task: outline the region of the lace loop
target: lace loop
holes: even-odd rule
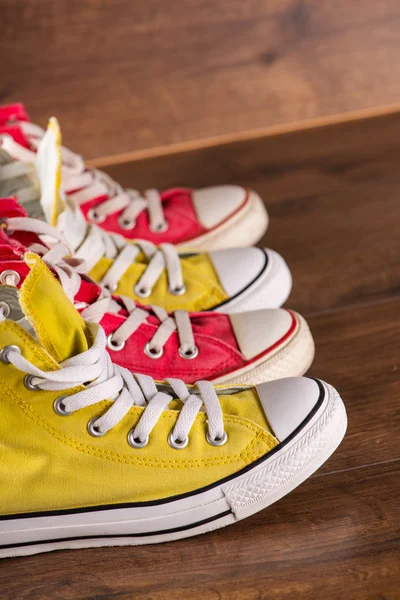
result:
[[[182,444],[187,440],[197,415],[203,406],[207,417],[208,428],[207,439],[216,446],[226,442],[222,410],[216,393],[211,383],[206,381],[200,381],[196,384],[199,394],[192,393],[181,380],[169,379],[171,393],[159,390],[151,377],[137,374],[133,375],[125,368],[113,364],[106,350],[106,337],[103,329],[93,324],[87,324],[94,339],[92,346],[87,350],[60,363],[59,368],[53,371],[43,371],[26,359],[19,350],[11,346],[7,346],[7,362],[30,377],[31,389],[53,391],[70,389],[76,385],[84,388],[68,396],[64,395],[58,397],[53,404],[56,413],[63,417],[82,409],[96,404],[108,398],[111,403],[102,415],[91,419],[88,425],[88,432],[96,437],[104,435],[123,420],[133,406],[138,406],[144,409],[135,427],[128,435],[128,440],[134,448],[148,441],[163,412],[169,408],[169,404],[175,395],[183,404],[170,439]]]

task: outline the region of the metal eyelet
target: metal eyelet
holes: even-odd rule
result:
[[[131,230],[136,226],[136,222],[133,218],[133,220],[123,219],[119,219],[118,222],[121,228],[125,230]]]
[[[102,286],[104,288],[111,293],[113,293],[117,290],[118,286],[118,284],[117,283],[111,284],[113,285],[107,283],[103,283]]]
[[[194,359],[198,356],[199,352],[198,348],[199,347],[195,346],[193,348],[188,351],[183,351],[181,347],[179,347],[179,355],[184,359],[185,359],[189,360]]]
[[[100,437],[106,434],[104,433],[106,432],[101,432],[94,424],[98,419],[98,417],[94,417],[89,421],[87,425],[87,429],[90,435],[94,437]]]
[[[146,298],[150,296],[152,290],[149,288],[141,287],[141,288],[136,285],[135,285],[134,289],[134,293],[138,296],[142,298]]]
[[[67,411],[63,402],[67,397],[65,396],[61,396],[56,398],[53,404],[53,408],[56,413],[60,416],[67,416],[73,413],[71,412],[73,411]]]
[[[9,304],[4,301],[0,301],[0,310],[2,314],[3,318],[7,318],[9,316],[11,312],[11,308]]]
[[[222,446],[227,442],[228,438],[228,434],[224,431],[223,436],[220,438],[211,438],[208,431],[207,430],[206,439],[207,441],[210,445],[215,446]]]
[[[10,345],[3,347],[0,351],[0,361],[4,364],[11,364],[7,356],[9,352],[16,352],[20,354],[21,354],[21,351],[19,347],[15,345]]]
[[[114,351],[119,351],[123,349],[125,345],[126,342],[124,341],[119,344],[115,342],[112,338],[113,334],[110,334],[107,338],[107,344],[108,348]]]
[[[7,285],[16,287],[20,281],[20,277],[19,273],[14,270],[4,270],[0,275],[0,283],[4,285]],[[6,280],[11,278],[15,279],[14,280],[12,284],[10,282]]]
[[[131,447],[136,448],[141,448],[146,447],[149,441],[149,436],[146,436],[146,437],[143,441],[139,438],[135,438],[134,435],[134,430],[130,430],[127,436],[127,438],[128,442]]]
[[[40,389],[39,386],[36,385],[32,383],[32,380],[35,376],[31,374],[27,374],[24,378],[24,385],[26,388],[27,389],[31,391],[37,391]]]
[[[169,225],[167,221],[162,221],[164,222],[160,223],[153,227],[150,226],[149,229],[154,233],[160,233],[164,232],[168,230]]]
[[[147,356],[153,359],[159,359],[163,354],[163,347],[158,350],[154,348],[151,347],[150,342],[148,342],[144,347],[144,351]]]
[[[100,215],[96,212],[95,208],[90,208],[87,212],[86,216],[88,220],[96,224],[101,223],[105,221],[106,217]]]
[[[186,288],[184,284],[181,286],[179,286],[175,288],[168,288],[168,292],[173,295],[178,296],[185,294],[186,290]]]
[[[171,448],[176,449],[178,450],[183,449],[188,446],[189,441],[189,437],[187,436],[182,440],[174,439],[172,430],[168,436],[168,444],[169,444]]]

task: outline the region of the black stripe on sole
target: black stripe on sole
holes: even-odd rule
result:
[[[207,309],[208,311],[212,311],[225,305],[236,299],[238,297],[252,286],[266,270],[269,262],[268,256],[266,252],[263,248],[259,248],[263,253],[265,258],[265,262],[261,270],[254,279],[247,284],[247,285],[234,295],[226,300]]]
[[[170,534],[189,530],[217,520],[229,515],[233,513],[229,508],[228,510],[203,520],[191,524],[159,531],[139,533],[123,534],[111,534],[80,536],[42,540],[38,540],[4,545],[0,545],[0,550],[45,544],[60,543],[71,541],[101,539],[124,538],[136,538]]]

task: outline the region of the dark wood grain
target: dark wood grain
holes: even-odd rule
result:
[[[294,286],[289,304],[306,314],[321,310],[383,299],[400,294],[400,271],[398,264],[400,253],[400,236],[396,225],[400,218],[400,114],[277,136],[259,138],[185,153],[174,154],[108,167],[107,171],[125,184],[143,189],[149,186],[163,187],[179,183],[194,187],[234,182],[255,189],[265,201],[271,218],[270,226],[261,244],[274,248],[283,254],[293,272]]]
[[[179,175],[186,185],[212,185],[220,172],[223,182],[233,180],[257,189],[267,201],[272,223],[264,241],[280,250],[288,260],[294,275],[294,288],[289,304],[306,313],[316,342],[316,358],[309,374],[323,378],[338,388],[345,402],[349,419],[348,433],[338,450],[320,470],[294,492],[252,518],[210,534],[169,544],[134,548],[99,549],[54,553],[0,562],[0,598],[6,600],[187,600],[335,600],[341,597],[356,600],[398,600],[400,585],[400,531],[399,508],[400,487],[399,410],[400,386],[400,292],[399,254],[400,178],[398,173],[400,117],[394,116],[205,149],[184,155],[172,155],[111,168],[127,179],[134,179],[142,185],[172,184]]]
[[[155,546],[73,551],[2,561],[0,568],[0,588],[3,600],[40,600],[44,598],[54,600],[162,600],[179,600],[190,598],[201,600],[261,600],[286,598],[300,600],[337,598],[342,596],[356,600],[396,600],[400,583],[398,498],[400,491],[400,462],[314,477],[283,500],[249,519],[223,530],[178,542]]]
[[[400,180],[400,111],[388,115],[305,129],[283,134],[254,136],[247,139],[215,144],[172,153],[167,151],[147,158],[103,159],[91,160],[90,164],[104,169],[123,185],[140,189],[157,186],[162,189],[181,185],[195,187],[235,183],[253,187],[262,194],[268,206],[283,199],[293,199],[324,194],[363,182],[378,183]]]
[[[349,421],[347,434],[339,451],[322,467],[321,472],[326,473],[333,471],[351,469],[374,463],[400,459],[400,448],[398,444],[400,425],[399,401],[400,397],[400,299],[361,308],[350,308],[334,312],[317,315],[308,319],[316,344],[316,356],[309,374],[331,383],[339,390],[346,405]]]
[[[0,102],[21,100],[27,103],[35,120],[44,124],[53,113],[60,118],[68,145],[89,157],[111,155],[121,152],[299,121],[399,102],[400,95],[399,55],[400,41],[398,34],[400,6],[397,0],[361,0],[330,2],[314,0],[203,0],[164,2],[157,0],[136,1],[126,0],[0,0],[1,27],[0,46],[1,59]]]

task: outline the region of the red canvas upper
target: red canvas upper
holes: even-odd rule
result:
[[[12,123],[16,121],[30,121],[29,116],[23,104],[21,103],[15,103],[8,105],[4,106],[0,106],[0,126],[8,123]]]
[[[165,218],[168,223],[168,230],[164,232],[152,232],[149,226],[149,221],[147,211],[143,211],[137,218],[135,227],[127,230],[121,228],[118,220],[123,211],[116,212],[108,216],[101,224],[102,229],[111,232],[120,234],[127,239],[145,239],[151,241],[157,245],[165,242],[169,242],[173,239],[173,243],[183,243],[201,235],[207,231],[200,223],[195,212],[192,200],[192,192],[190,189],[176,188],[162,192],[161,197]],[[109,196],[102,196],[91,200],[79,205],[86,218],[89,209],[106,200]]]
[[[207,231],[199,221],[194,208],[191,189],[175,188],[162,192],[161,197],[165,218],[168,223],[168,229],[164,232],[154,232],[150,229],[147,211],[143,211],[137,218],[135,226],[128,230],[121,228],[118,220],[123,211],[119,211],[110,215],[101,223],[101,227],[106,231],[119,233],[128,239],[145,239],[157,244],[168,242],[176,244],[181,244],[202,235]],[[0,107],[0,134],[6,133],[12,136],[16,142],[24,147],[34,150],[22,130],[18,125],[18,121],[25,122],[29,121],[29,116],[23,104],[17,103],[11,105]],[[79,205],[86,218],[89,209],[108,199],[108,195],[94,198]],[[67,194],[79,191],[79,189],[65,190]]]
[[[30,149],[30,144],[21,128],[18,124],[2,124],[0,119],[0,134],[6,134],[11,136],[17,143],[25,148]]]

